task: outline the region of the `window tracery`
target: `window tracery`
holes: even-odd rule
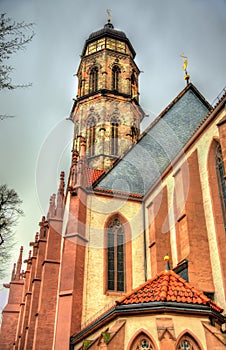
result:
[[[141,332],[135,339],[132,343],[131,350],[154,350],[156,349],[153,343],[149,337],[143,332]]]
[[[193,338],[188,335],[184,335],[180,340],[176,348],[176,350],[200,350],[200,348],[197,344]]]
[[[143,338],[139,343],[136,348],[136,350],[142,350],[144,349],[149,350],[153,350],[153,346],[152,346],[150,341],[146,338]]]

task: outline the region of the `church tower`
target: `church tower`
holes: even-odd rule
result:
[[[144,115],[139,105],[138,77],[140,72],[134,60],[136,54],[129,40],[123,31],[116,30],[108,17],[108,21],[102,29],[92,33],[86,41],[82,52],[81,59],[77,74],[78,80],[78,93],[72,109],[70,119],[75,123],[74,138],[74,150],[80,150],[81,142],[81,138],[86,140],[86,155],[89,167],[94,169],[105,170],[111,166],[114,161],[118,158],[138,139],[140,130],[140,123]]]

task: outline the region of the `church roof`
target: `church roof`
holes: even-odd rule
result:
[[[184,280],[184,279],[171,270],[167,271],[163,271],[134,290],[116,301],[117,305],[142,304],[153,302],[170,302],[202,305],[209,306],[216,311],[221,313],[224,310],[215,303],[203,293]]]
[[[125,192],[125,187],[129,193],[144,195],[155,183],[183,149],[193,135],[194,131],[200,124],[207,114],[211,107],[210,105],[193,85],[190,82],[182,91],[152,123],[142,135],[138,142],[107,172],[105,177],[97,185],[98,189],[109,190],[114,189],[115,192]]]
[[[106,324],[111,320],[118,316],[123,316],[123,317],[135,314],[150,313],[163,312],[182,312],[188,315],[190,311],[194,314],[211,316],[212,315],[218,319],[220,323],[225,323],[225,317],[222,315],[223,309],[219,306],[202,292],[195,288],[181,277],[171,270],[165,270],[158,274],[154,277],[120,298],[108,309],[96,318],[86,324],[84,328],[78,333],[71,337],[71,345],[86,337],[94,331]]]

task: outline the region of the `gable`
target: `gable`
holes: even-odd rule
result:
[[[104,178],[98,185],[98,189],[109,189],[116,191],[139,194],[144,195],[154,184],[159,178],[166,168],[172,163],[175,158],[183,149],[200,123],[204,118],[210,109],[210,105],[205,101],[193,85],[189,84],[176,98],[160,115],[150,126],[135,146],[108,172]]]

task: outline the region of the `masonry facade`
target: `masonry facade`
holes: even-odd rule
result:
[[[0,344],[0,349],[92,349],[207,350],[225,348],[225,322],[226,262],[225,210],[226,202],[225,170],[226,164],[226,130],[225,93],[221,94],[217,103],[213,108],[190,82],[140,136],[140,124],[145,114],[139,104],[139,90],[138,79],[140,71],[135,62],[135,50],[124,32],[117,31],[109,20],[104,28],[91,34],[85,43],[78,72],[78,93],[73,105],[70,118],[74,124],[74,138],[70,171],[66,187],[63,171],[60,175],[58,193],[51,196],[48,214],[42,218],[28,257],[25,261],[26,269],[22,270],[22,247],[12,273],[8,303],[3,311]]]

